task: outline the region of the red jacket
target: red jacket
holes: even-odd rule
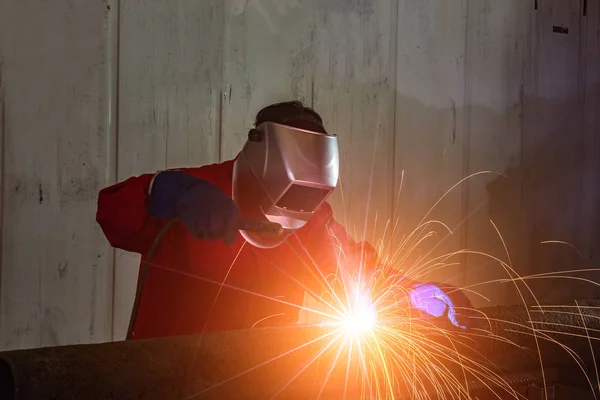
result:
[[[357,265],[362,258],[364,265],[377,266],[377,254],[368,243],[356,243],[334,219],[330,204],[324,203],[305,226],[289,237],[287,242],[273,249],[254,248],[239,235],[234,246],[226,246],[222,242],[200,241],[190,236],[182,223],[177,223],[164,236],[152,260],[143,292],[132,338],[146,338],[198,333],[203,331],[242,329],[284,321],[297,321],[299,308],[289,304],[302,305],[305,287],[320,296],[326,290],[322,277],[335,272],[338,264],[338,257],[340,248],[349,264]],[[111,245],[124,250],[145,255],[168,221],[150,217],[147,212],[149,186],[154,173],[130,178],[100,191],[98,201],[97,220]],[[187,173],[210,182],[231,196],[233,160],[196,168],[184,169]]]

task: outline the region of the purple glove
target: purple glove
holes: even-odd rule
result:
[[[447,293],[449,292],[447,287],[445,292],[441,287],[433,283],[420,283],[413,285],[410,294],[410,299],[412,306],[436,318],[446,316],[453,325],[462,329],[468,328],[465,323],[459,323],[455,307],[455,303]],[[470,304],[464,295],[455,288],[451,292],[461,294],[468,304],[463,305],[469,309]]]

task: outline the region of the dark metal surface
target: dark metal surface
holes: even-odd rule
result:
[[[558,307],[545,306],[541,308],[532,306],[527,308],[521,306],[499,307],[484,309],[486,319],[482,319],[482,329],[487,332],[493,332],[498,338],[486,335],[477,339],[475,347],[486,359],[505,370],[511,371],[539,369],[541,364],[547,367],[566,366],[576,366],[574,356],[575,354],[581,362],[594,362],[594,352],[600,348],[597,342],[600,337],[600,300],[585,300]],[[531,328],[535,327],[535,335]]]
[[[316,327],[290,327],[261,329],[194,336],[13,351],[0,353],[0,399],[207,399],[268,399],[286,387],[278,398],[316,398],[330,370],[333,353],[326,353],[302,372],[302,368],[314,359],[328,339],[315,340],[329,331]],[[452,333],[453,346],[462,354],[500,371],[516,386],[542,381],[540,355],[545,368],[583,374],[571,355],[561,347],[540,338],[539,343],[520,324],[531,326],[529,317],[524,307],[501,307],[484,310],[487,317],[478,329],[469,334]],[[577,309],[557,309],[531,313],[537,329],[562,333],[549,335],[568,347],[584,361],[593,362],[592,352],[596,347],[594,341],[572,335],[596,335],[593,330],[600,330],[600,309],[600,301],[581,302],[583,316],[577,314]],[[357,388],[353,373],[346,379],[346,365],[339,365],[329,378],[322,399],[356,398]],[[487,338],[483,332],[491,332],[514,343],[510,344]],[[472,383],[470,387],[473,392],[484,390],[486,385]],[[593,374],[590,363],[580,367]]]
[[[6,352],[0,354],[0,359],[10,367],[13,376],[8,376],[6,369],[0,368],[1,378],[0,399],[165,399],[268,399],[288,383],[319,351],[323,341],[316,341],[294,352],[259,367],[263,363],[321,336],[323,332],[320,328],[275,328],[195,336],[131,341],[89,345],[82,345]],[[307,371],[302,377],[294,382],[287,390],[287,398],[298,392],[307,393],[312,385],[311,376],[325,376],[326,372],[314,374]],[[11,383],[14,379],[15,394],[11,393]]]

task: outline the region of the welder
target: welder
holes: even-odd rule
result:
[[[366,271],[379,269],[378,254],[367,242],[355,242],[335,219],[327,199],[337,186],[339,169],[337,137],[326,130],[321,115],[296,100],[269,105],[259,111],[242,150],[234,159],[201,167],[172,169],[135,176],[101,190],[98,199],[97,220],[112,247],[140,254],[148,267],[131,332],[131,338],[148,338],[296,323],[306,290],[319,294],[325,290],[324,279],[329,275],[360,266]],[[464,324],[458,321],[452,296],[438,284],[407,282],[409,303],[414,308],[464,328]],[[276,232],[262,232],[247,225],[247,220],[266,227],[274,225],[282,228]]]

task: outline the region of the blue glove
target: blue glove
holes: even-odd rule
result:
[[[420,310],[433,317],[438,318],[446,316],[453,325],[462,329],[467,329],[466,325],[458,321],[455,304],[449,295],[441,287],[436,284],[430,283],[420,283],[412,286],[410,293],[410,299],[412,306]],[[466,303],[465,306],[469,307]]]
[[[149,207],[149,215],[158,218],[179,218],[193,236],[199,239],[218,240],[223,238],[225,245],[234,244],[238,233],[239,215],[237,207],[233,200],[219,188],[209,182],[194,177],[182,171],[163,171],[156,175],[151,189]]]

